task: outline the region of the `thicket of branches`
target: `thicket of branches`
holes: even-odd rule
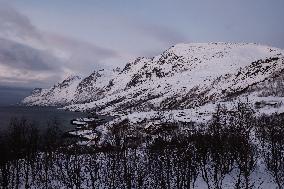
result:
[[[198,130],[191,126],[188,130],[178,128],[172,131],[162,130],[153,137],[143,137],[138,133],[140,141],[128,138],[128,126],[117,128],[111,144],[117,147],[103,150],[84,148],[78,146],[71,140],[63,139],[59,124],[55,121],[50,123],[47,131],[41,132],[31,123],[26,120],[12,120],[9,131],[0,135],[0,188],[162,188],[198,188],[198,184],[202,183],[211,189],[222,189],[230,178],[231,188],[261,188],[262,181],[255,178],[253,174],[257,168],[257,162],[263,158],[267,173],[270,174],[278,188],[283,188],[284,179],[284,116],[280,115],[266,116],[256,118],[253,111],[248,105],[240,103],[233,112],[228,110],[224,107],[218,106],[211,122],[204,126],[199,126]],[[144,146],[138,145],[143,143]]]

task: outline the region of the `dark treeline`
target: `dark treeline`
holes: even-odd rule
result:
[[[0,182],[1,188],[142,188],[207,188],[211,189],[232,188],[240,189],[261,188],[267,187],[264,182],[267,177],[272,179],[271,188],[283,188],[284,182],[284,116],[278,115],[255,117],[254,113],[248,105],[240,103],[233,112],[228,110],[224,107],[218,106],[212,120],[206,125],[200,125],[196,126],[179,124],[178,128],[170,130],[168,129],[162,130],[154,135],[135,133],[125,124],[115,129],[107,148],[101,149],[78,146],[75,141],[63,138],[59,123],[55,121],[50,122],[46,131],[40,133],[35,125],[24,119],[11,121],[9,132],[1,134],[0,143]],[[259,169],[259,162],[263,162],[263,178],[255,174]]]

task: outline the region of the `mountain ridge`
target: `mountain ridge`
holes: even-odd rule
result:
[[[237,97],[250,96],[253,92],[257,97],[265,87],[261,85],[266,82],[266,86],[271,84],[270,80],[274,78],[279,78],[278,83],[283,83],[281,75],[284,71],[284,61],[283,50],[276,48],[249,43],[182,43],[173,46],[165,51],[161,54],[152,58],[140,57],[129,63],[121,70],[102,70],[93,72],[90,76],[70,83],[70,90],[59,90],[55,87],[54,89],[44,89],[38,93],[25,98],[22,103],[26,105],[61,105],[70,110],[84,111],[89,110],[104,114],[118,113],[127,115],[133,112],[155,111],[191,109],[203,106],[209,103],[213,103],[224,101],[229,101]],[[52,94],[57,95],[57,99],[53,97]],[[65,97],[60,99],[60,95]]]

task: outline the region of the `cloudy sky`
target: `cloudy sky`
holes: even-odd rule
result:
[[[6,1],[0,0],[0,88],[23,88],[48,87],[61,80],[71,74],[88,75],[95,69],[121,66],[138,56],[154,56],[173,45],[180,42],[254,42],[284,48],[284,0],[278,0],[168,0],[111,0],[50,0],[46,1],[32,0],[12,0]]]

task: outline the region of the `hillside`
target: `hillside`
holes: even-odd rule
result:
[[[83,79],[76,77],[69,78],[49,89],[38,89],[33,92],[31,96],[25,98],[22,103],[26,105],[58,105],[65,106],[66,109],[79,111],[92,110],[102,114],[114,114],[127,115],[131,118],[139,112],[148,112],[139,114],[139,118],[155,114],[159,111],[170,112],[175,115],[185,114],[184,120],[190,119],[191,120],[202,112],[209,112],[218,103],[232,104],[236,99],[249,101],[255,105],[259,112],[266,112],[267,107],[274,109],[273,111],[281,111],[284,92],[283,86],[284,59],[283,50],[271,47],[254,44],[240,43],[192,43],[188,44],[178,44],[170,48],[154,58],[138,58],[134,61],[126,64],[125,68],[110,71],[106,70],[96,71],[89,76]],[[181,119],[179,115],[175,119]]]

